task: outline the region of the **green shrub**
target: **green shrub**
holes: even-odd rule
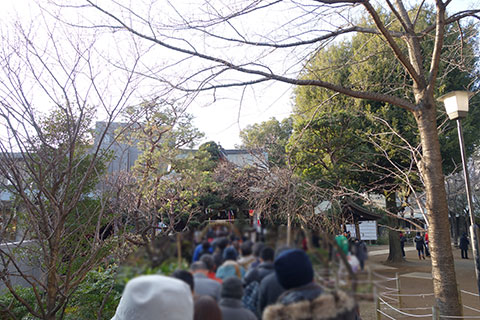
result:
[[[113,266],[105,269],[101,268],[89,272],[84,280],[69,300],[65,313],[64,319],[70,320],[79,319],[97,319],[99,313],[101,310],[101,319],[112,319],[122,294],[124,284],[117,284],[115,277],[117,268]]]
[[[16,317],[14,318],[5,311],[0,309],[0,320],[24,319],[30,314],[26,307],[17,300],[14,297],[7,289],[0,294],[0,305],[2,308],[8,307],[8,310]],[[16,287],[15,289],[18,295],[30,305],[35,305],[36,301],[34,293],[32,289],[30,288]]]
[[[76,291],[69,298],[63,319],[68,320],[89,320],[98,318],[98,314],[101,310],[101,315],[100,319],[108,320],[112,318],[119,302],[124,288],[127,282],[131,279],[140,275],[159,274],[168,275],[177,269],[185,269],[189,266],[186,261],[182,261],[182,263],[179,267],[175,257],[164,262],[157,268],[152,268],[147,264],[142,265],[118,267],[114,265],[104,268],[100,268],[89,272]],[[2,311],[1,308],[8,305],[10,312],[14,314],[15,318],[25,320],[35,319],[22,304],[15,299],[11,293],[5,291],[0,294],[0,320],[10,320],[14,319],[7,313]],[[19,287],[17,290],[19,296],[33,306],[37,303],[32,289]]]

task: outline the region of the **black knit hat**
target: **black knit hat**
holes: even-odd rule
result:
[[[223,281],[221,291],[221,297],[224,298],[228,298],[241,299],[243,295],[243,286],[242,281],[238,278],[234,276],[228,278]]]
[[[288,290],[289,289],[299,287],[307,284],[313,281],[314,273],[311,261],[304,251],[296,249],[289,249],[279,254],[274,263],[276,273],[278,280],[283,287]]]
[[[236,250],[232,247],[228,247],[224,250],[223,255],[223,259],[226,260],[234,260],[234,262],[237,258],[237,254]]]

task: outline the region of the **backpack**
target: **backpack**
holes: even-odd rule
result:
[[[245,307],[251,311],[259,318],[258,306],[258,302],[259,290],[260,286],[258,281],[252,281],[251,283],[247,285],[244,290],[244,294],[242,298],[242,301]]]

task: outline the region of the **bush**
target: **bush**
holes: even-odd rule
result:
[[[177,269],[185,269],[189,266],[184,260],[179,267],[176,259],[172,259],[164,262],[157,268],[152,268],[147,265],[142,265],[119,267],[112,265],[108,267],[90,271],[78,288],[71,296],[68,301],[63,319],[70,320],[86,320],[97,319],[100,311],[101,313],[100,319],[108,320],[112,318],[119,302],[126,283],[131,279],[139,275],[158,274],[168,275]],[[25,307],[13,297],[11,293],[5,291],[0,293],[0,320],[5,320],[20,319],[25,320],[34,319]],[[36,306],[36,301],[34,293],[31,288],[17,288],[20,297],[26,301],[31,305]],[[14,317],[1,310],[1,309],[7,306]]]
[[[69,300],[65,313],[64,319],[70,320],[79,319],[97,319],[99,311],[101,313],[101,319],[111,319],[114,314],[121,297],[122,292],[125,284],[116,282],[115,277],[117,269],[114,265],[105,269],[101,268],[89,272],[84,280]]]
[[[13,318],[8,312],[4,311],[0,312],[0,320],[25,319],[30,314],[25,306],[24,306],[14,298],[14,296],[8,291],[3,291],[0,295],[0,306],[3,308],[8,306],[9,312],[15,316]],[[33,291],[31,288],[15,287],[17,293],[20,297],[31,305],[35,305],[35,296]]]

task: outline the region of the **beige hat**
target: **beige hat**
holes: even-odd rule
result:
[[[157,275],[149,275],[135,278],[129,281],[125,288],[115,314],[112,320],[193,320],[193,300],[191,290],[185,282],[169,277]]]

